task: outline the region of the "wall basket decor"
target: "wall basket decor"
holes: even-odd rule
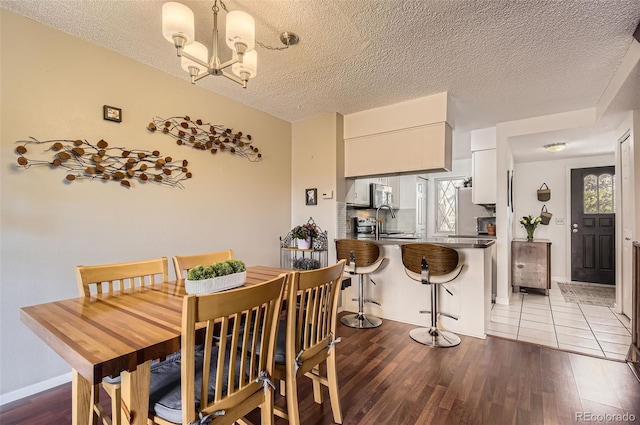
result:
[[[94,145],[85,140],[52,140],[40,141],[32,137],[28,140],[18,141],[21,145],[16,148],[18,165],[27,168],[36,165],[46,165],[52,168],[60,168],[67,171],[66,180],[70,182],[80,179],[87,179],[119,182],[122,186],[131,187],[131,181],[150,182],[175,187],[183,188],[182,181],[191,178],[193,174],[187,169],[188,160],[174,160],[170,157],[163,157],[159,151],[151,151],[133,149],[129,150],[119,147],[110,147],[106,141],[101,140]],[[26,157],[28,145],[38,145],[49,146],[44,152],[52,152],[51,159],[32,159]]]
[[[543,183],[539,190],[537,190],[537,197],[539,201],[549,201],[551,197],[551,192],[546,183]]]
[[[220,151],[225,152],[225,151],[253,162],[260,160],[263,157],[258,148],[253,145],[251,135],[245,135],[241,132],[236,132],[222,125],[213,125],[209,123],[204,123],[200,118],[194,121],[188,116],[182,117],[173,117],[165,119],[160,117],[154,118],[147,128],[152,132],[159,131],[174,138],[178,145],[190,145],[193,149],[207,150],[214,154]]]

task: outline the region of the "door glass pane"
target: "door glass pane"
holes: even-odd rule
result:
[[[608,174],[603,174],[598,177],[598,213],[614,213],[614,179],[612,175]]]
[[[591,174],[584,177],[583,181],[584,205],[584,213],[598,213],[598,180],[596,176]]]

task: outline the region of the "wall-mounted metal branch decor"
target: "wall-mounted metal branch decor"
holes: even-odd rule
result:
[[[245,135],[241,132],[233,132],[233,130],[221,125],[213,125],[209,123],[204,123],[200,118],[194,121],[188,116],[182,117],[173,117],[165,119],[160,117],[154,118],[147,128],[152,132],[161,131],[176,139],[177,145],[190,145],[193,149],[208,150],[215,155],[218,151],[227,152],[241,157],[253,162],[260,160],[263,157],[258,148],[251,143],[252,139],[251,135]]]
[[[131,181],[135,179],[141,182],[151,182],[176,187],[183,188],[182,181],[192,177],[192,173],[187,168],[188,160],[174,160],[170,157],[163,157],[159,151],[150,151],[133,149],[129,150],[119,147],[110,147],[106,141],[101,140],[94,145],[85,140],[53,140],[39,141],[31,136],[30,140],[17,141],[22,144],[15,149],[19,156],[17,162],[21,167],[28,168],[35,165],[47,165],[53,168],[61,168],[67,170],[66,180],[70,182],[79,179],[93,179],[118,181],[122,186],[131,187]],[[49,146],[44,152],[53,152],[51,160],[38,160],[25,157],[28,145],[35,145]]]

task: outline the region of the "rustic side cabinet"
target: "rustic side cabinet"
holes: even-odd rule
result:
[[[512,242],[512,285],[515,292],[520,292],[520,287],[536,288],[545,290],[545,296],[550,288],[551,278],[551,270],[550,266],[551,242],[547,240],[536,240],[527,243],[526,239],[514,239]]]

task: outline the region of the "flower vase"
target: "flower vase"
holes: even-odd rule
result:
[[[298,249],[310,249],[311,245],[311,238],[309,237],[305,239],[296,239]]]
[[[533,242],[534,238],[534,234],[535,228],[531,227],[530,228],[526,228],[527,234],[527,242]]]

